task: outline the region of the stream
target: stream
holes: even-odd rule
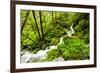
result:
[[[59,44],[63,43],[63,36],[62,38],[61,36],[60,41],[56,46],[54,44],[53,46],[49,46],[49,49],[48,47],[44,50],[40,50],[35,54],[31,53],[33,52],[27,51],[22,51],[21,54],[22,54],[21,57],[21,63],[25,63],[38,62],[42,62],[42,60],[46,58],[48,51],[49,51],[55,48],[56,49],[57,49],[57,45],[61,45]],[[74,32],[73,25],[73,24],[70,26],[70,30],[65,32],[67,33],[66,34],[70,37],[71,37]],[[55,62],[64,61],[63,57],[59,57],[57,58],[56,58],[52,61]]]

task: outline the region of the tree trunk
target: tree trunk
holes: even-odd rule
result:
[[[36,28],[38,33],[39,40],[40,44],[39,42],[40,49],[42,49],[41,42],[41,37],[38,26],[35,15],[35,13],[32,9],[33,16],[35,21]]]
[[[38,26],[35,15],[35,13],[36,12],[32,11],[35,22],[36,28],[38,32],[39,39],[41,39],[41,37]]]
[[[26,17],[23,24],[22,23],[21,31],[21,35],[24,28],[26,22],[30,11],[28,11],[26,15]]]
[[[45,39],[44,39],[44,31],[43,31],[43,25],[42,25],[42,15],[41,15],[41,11],[39,11],[39,15],[40,15],[40,28],[41,28],[41,35],[42,35],[42,38],[41,38],[41,46],[42,46],[42,49],[45,48],[46,45],[45,43],[46,43]],[[44,46],[45,45],[45,46]]]
[[[52,23],[54,23],[54,19],[53,10],[52,13]]]
[[[40,22],[41,32],[42,37],[44,40],[44,36],[42,23],[41,11],[39,11],[40,18]]]

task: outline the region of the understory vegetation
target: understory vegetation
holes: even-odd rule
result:
[[[53,49],[49,51],[48,52],[46,58],[42,61],[52,61],[56,58],[61,57],[63,57],[65,61],[70,60],[85,60],[90,58],[90,54],[89,37],[90,37],[89,34],[89,13],[70,12],[54,11],[45,11],[27,10],[22,10],[20,11],[21,17],[20,16],[21,20],[21,51],[26,50],[30,51],[35,54],[36,53],[40,50],[44,50],[48,47],[52,46],[56,46],[58,47]],[[70,29],[71,25],[74,32],[72,34],[71,27]],[[62,40],[62,43],[60,39],[60,38],[64,38]],[[68,31],[70,33],[71,35],[68,35]],[[59,43],[60,41],[61,43],[59,45]]]

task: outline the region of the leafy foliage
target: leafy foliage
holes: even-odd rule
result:
[[[64,43],[63,43],[59,45],[58,45],[57,49],[54,49],[48,52],[48,55],[46,60],[49,61],[51,61],[58,57],[62,56],[65,60],[80,60],[89,59],[89,46],[85,44],[84,43],[81,39],[75,38],[66,38],[68,39],[64,40]]]
[[[67,12],[49,11],[43,11],[25,10],[21,10],[21,28],[24,27],[21,34],[21,50],[30,50],[34,53],[42,49],[47,49],[45,48],[49,46],[56,45],[57,47],[57,49],[54,49],[48,52],[46,59],[43,61],[51,61],[60,56],[64,58],[64,60],[78,60],[89,59],[90,56],[89,55],[90,48],[89,45],[89,13],[85,13],[71,12]],[[73,28],[75,31],[75,33],[71,36],[73,37],[68,37],[67,33],[69,29],[72,24],[74,24],[73,27]],[[64,43],[62,43],[59,45],[57,44],[61,41],[60,40],[61,37],[65,38],[63,40]],[[25,21],[25,25],[24,23]]]

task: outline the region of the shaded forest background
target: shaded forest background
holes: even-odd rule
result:
[[[48,47],[55,45],[56,45],[60,42],[60,38],[63,37],[63,43],[57,46],[57,49],[54,49],[49,51],[46,59],[44,60],[46,61],[50,61],[60,56],[61,56],[65,59],[63,60],[80,60],[89,59],[89,13],[70,12],[46,11],[22,10],[20,11],[21,15],[21,47],[21,51],[26,50],[33,52],[31,53],[36,53],[40,50],[44,50]],[[73,23],[73,28],[75,32],[74,33],[70,38],[67,33],[68,32],[70,27]]]

